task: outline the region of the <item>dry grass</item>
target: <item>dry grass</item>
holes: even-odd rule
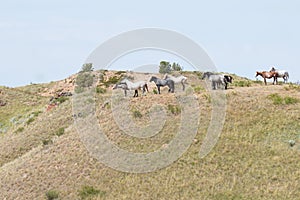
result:
[[[96,191],[95,195],[88,196],[87,199],[284,199],[298,199],[300,194],[300,164],[299,159],[300,151],[300,103],[275,105],[268,96],[277,93],[284,97],[292,97],[300,100],[300,95],[293,89],[285,89],[286,86],[262,86],[258,83],[253,82],[250,87],[231,86],[227,92],[227,109],[226,122],[218,142],[214,149],[203,159],[199,159],[199,150],[209,124],[211,106],[207,93],[201,90],[197,95],[200,106],[200,124],[196,138],[187,152],[178,160],[166,168],[151,173],[141,174],[134,174],[119,172],[105,166],[91,157],[82,143],[72,124],[71,107],[69,100],[50,112],[43,112],[21,132],[15,134],[12,129],[0,136],[0,195],[1,199],[45,199],[47,191],[56,191],[61,199],[80,199],[80,193],[85,186],[91,186]],[[137,139],[123,133],[114,121],[110,106],[101,107],[110,97],[112,91],[108,89],[106,94],[97,94],[97,115],[100,123],[108,137],[122,148],[135,152],[149,152],[161,147],[172,139],[178,127],[180,116],[167,112],[168,119],[162,131],[155,136],[148,139]],[[177,105],[175,95],[169,94],[164,90],[162,95],[157,95],[150,93],[145,96],[137,98],[128,98],[130,102],[129,111],[135,109],[142,113],[142,118],[134,118],[135,123],[140,125],[148,123],[149,116],[147,112],[154,102],[158,102],[168,110],[167,105]],[[197,76],[184,73],[193,80],[189,84],[199,85],[200,81]],[[55,135],[61,126],[65,128],[64,134],[59,137]],[[42,146],[43,139],[51,139],[52,143]],[[296,146],[290,147],[288,143],[289,140],[296,140]],[[26,113],[32,112],[32,106]],[[154,86],[150,84],[150,92]],[[18,96],[19,101],[24,97]],[[7,89],[7,94],[12,89]]]

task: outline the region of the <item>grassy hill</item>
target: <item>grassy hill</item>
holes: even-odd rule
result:
[[[0,107],[0,199],[7,199],[67,199],[299,199],[300,193],[300,87],[296,85],[286,84],[264,86],[261,81],[253,81],[233,75],[234,81],[226,92],[226,120],[218,142],[211,152],[204,159],[199,159],[199,152],[211,119],[212,99],[199,72],[184,72],[200,106],[200,126],[191,146],[178,160],[168,167],[149,173],[136,174],[120,172],[105,166],[90,155],[81,140],[75,126],[72,108],[72,97],[57,97],[55,106],[50,106],[49,98],[65,91],[74,91],[73,76],[61,81],[44,84],[34,84],[17,88],[0,87],[0,100],[7,104]],[[97,71],[92,75],[101,77],[95,98],[97,118],[107,137],[121,148],[134,152],[150,152],[163,147],[171,141],[179,126],[181,110],[176,101],[176,94],[167,94],[167,88],[163,89],[161,95],[155,94],[155,84],[149,84],[149,94],[136,98],[128,97],[130,102],[129,109],[136,124],[143,126],[149,119],[149,110],[154,103],[158,103],[166,109],[167,120],[159,134],[147,139],[134,138],[123,133],[115,121],[109,101],[112,93],[111,85],[126,75],[136,80],[147,79],[151,74],[132,73],[109,71]],[[177,85],[176,92],[181,92],[181,86]]]

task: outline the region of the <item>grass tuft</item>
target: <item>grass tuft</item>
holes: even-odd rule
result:
[[[172,114],[177,115],[181,113],[181,109],[180,106],[176,105],[169,104],[168,107],[168,109]]]
[[[135,109],[135,110],[132,111],[134,119],[135,118],[142,118],[143,114],[142,116],[141,112]]]
[[[237,87],[250,87],[252,85],[251,82],[252,81],[245,80],[241,80],[239,81],[234,81],[233,85]]]
[[[85,199],[90,198],[93,196],[97,196],[100,195],[98,196],[103,197],[106,193],[106,192],[93,188],[95,187],[89,186],[83,186],[81,190],[79,191],[79,195],[81,199]]]
[[[64,134],[65,132],[65,128],[62,127],[58,129],[56,133],[57,136],[60,136]]]
[[[58,192],[54,190],[49,190],[51,191],[46,192],[46,196],[47,200],[54,200],[59,198],[59,196]]]
[[[275,105],[282,105],[286,104],[287,105],[291,104],[295,104],[299,102],[299,99],[292,97],[287,96],[285,97],[281,97],[279,94],[275,93],[268,96],[268,98],[273,101],[274,106]]]

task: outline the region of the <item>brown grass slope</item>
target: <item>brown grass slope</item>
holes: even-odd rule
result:
[[[292,85],[272,85],[264,86],[260,83],[235,77],[235,83],[226,91],[227,101],[226,121],[221,135],[215,148],[203,159],[199,159],[199,151],[210,121],[211,107],[209,93],[205,90],[205,86],[196,73],[185,72],[189,79],[189,85],[194,88],[200,107],[200,124],[196,138],[187,152],[174,163],[166,168],[150,173],[140,174],[123,173],[107,167],[91,157],[81,141],[73,123],[72,114],[71,99],[47,112],[45,110],[48,100],[34,91],[54,88],[56,84],[29,86],[17,89],[1,88],[7,96],[2,96],[12,107],[0,107],[1,111],[0,118],[8,130],[0,135],[0,199],[46,199],[46,193],[50,191],[57,193],[60,199],[298,199],[300,194],[300,164],[299,160],[300,150],[300,103],[296,101],[300,99],[299,87]],[[135,152],[150,152],[163,146],[170,142],[176,133],[180,119],[180,114],[173,113],[168,110],[167,105],[176,105],[175,94],[170,94],[164,89],[161,95],[155,95],[152,91],[154,85],[150,83],[150,92],[145,96],[134,99],[130,98],[130,111],[136,110],[140,112],[141,116],[134,119],[136,124],[141,124],[148,119],[147,111],[154,102],[158,102],[167,109],[168,120],[160,133],[153,137],[146,139],[138,139],[128,136],[122,132],[114,121],[110,106],[102,108],[104,102],[110,99],[111,91],[108,87],[106,94],[97,94],[96,98],[98,119],[108,138],[122,148]],[[30,115],[37,110],[41,112],[33,117],[33,121],[27,124]],[[10,119],[20,115],[20,123],[12,124]],[[84,186],[91,186],[95,192],[84,192]],[[19,104],[27,101],[35,102],[35,106]],[[65,128],[63,135],[57,135],[59,128]],[[294,140],[295,144],[292,148],[289,144],[289,140]],[[25,98],[24,93],[30,95]],[[9,114],[9,109],[14,112]],[[115,73],[109,72],[109,76]]]

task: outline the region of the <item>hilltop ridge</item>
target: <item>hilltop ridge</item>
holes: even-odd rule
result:
[[[284,199],[297,199],[300,194],[299,170],[300,140],[300,87],[292,84],[265,85],[260,81],[254,81],[232,74],[234,81],[225,92],[226,96],[226,120],[218,142],[212,151],[201,160],[198,154],[211,119],[212,100],[206,84],[201,78],[201,72],[182,72],[188,79],[188,85],[199,103],[200,123],[197,134],[190,148],[176,162],[165,168],[148,174],[138,174],[124,173],[107,167],[91,156],[82,142],[74,125],[74,114],[72,108],[72,96],[62,95],[67,92],[76,93],[76,74],[60,81],[42,84],[33,84],[16,88],[0,87],[0,100],[6,104],[0,107],[0,199],[45,199],[49,192],[56,193],[60,199]],[[182,112],[176,99],[176,93],[182,92],[180,84],[176,86],[175,94],[168,93],[167,88],[163,89],[161,95],[155,94],[155,84],[149,82],[149,93],[134,99],[132,91],[126,98],[130,101],[129,110],[135,123],[142,126],[149,121],[149,110],[154,103],[161,105],[166,110],[167,119],[162,130],[155,136],[146,139],[134,138],[123,133],[114,119],[110,103],[110,99],[113,92],[124,95],[122,90],[113,91],[112,86],[122,78],[130,77],[134,80],[147,80],[152,74],[118,71],[102,71],[92,72],[93,76],[100,77],[95,91],[96,112],[97,118],[107,137],[121,148],[134,152],[151,152],[166,146],[174,137],[179,126]]]

